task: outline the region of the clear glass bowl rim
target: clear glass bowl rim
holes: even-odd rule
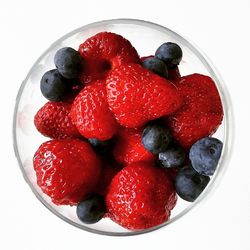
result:
[[[78,28],[68,33],[53,43],[37,60],[33,65],[19,88],[17,96],[14,110],[12,134],[13,134],[13,144],[15,155],[24,178],[34,194],[43,205],[58,217],[70,224],[76,227],[84,230],[90,232],[103,235],[116,236],[131,236],[151,232],[171,224],[179,219],[186,214],[203,201],[220,182],[221,177],[223,175],[231,157],[234,138],[234,121],[233,110],[229,93],[218,71],[212,63],[211,61],[194,43],[168,28],[155,23],[143,20],[122,18],[120,19],[113,19],[100,21],[88,24]],[[179,214],[162,224],[145,230],[125,232],[108,232],[90,228],[84,225],[72,221],[58,212],[48,203],[44,199],[35,189],[27,176],[22,164],[17,145],[16,128],[18,106],[26,83],[36,65],[44,55],[48,53],[53,46],[60,43],[67,38],[80,31],[86,30],[90,28],[102,25],[108,25],[111,24],[135,24],[152,28],[164,32],[172,33],[176,37],[177,37],[191,49],[200,60],[206,68],[215,82],[220,93],[224,112],[224,118],[225,122],[224,129],[224,144],[223,149],[216,173],[215,174],[207,187],[198,198]]]

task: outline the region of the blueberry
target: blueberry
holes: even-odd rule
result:
[[[78,51],[74,50],[75,49],[68,47],[64,47],[66,48],[62,48],[56,52],[54,59],[54,62],[58,70],[62,76],[68,79],[78,78],[76,77],[78,77],[80,72],[81,72],[82,66],[82,59]]]
[[[161,162],[162,166],[166,168],[179,167],[184,163],[185,159],[185,155],[186,155],[184,150],[181,147],[175,146],[167,149],[166,151],[159,153],[158,157],[160,162]]]
[[[172,137],[170,132],[168,128],[159,124],[148,124],[144,129],[142,135],[142,143],[147,150],[154,154],[157,154],[165,151],[168,147],[172,140]]]
[[[63,101],[67,95],[69,89],[69,85],[67,79],[66,79],[59,73],[57,69],[56,69],[48,71],[44,74],[40,82],[40,88],[42,93],[44,97],[51,101],[55,101],[55,102],[59,101]]]
[[[92,224],[98,222],[104,215],[106,211],[104,198],[103,197],[96,194],[94,194],[85,200],[80,202],[77,206],[76,212],[79,219],[84,223],[88,224]]]
[[[221,141],[215,138],[210,137],[206,137],[206,138],[201,139],[194,144],[192,146],[190,150],[189,157],[191,161],[191,163],[194,169],[200,174],[209,176],[213,175],[217,167],[217,165],[221,155],[223,144]]]
[[[162,44],[156,51],[155,56],[159,59],[165,62],[168,68],[172,68],[178,65],[179,65],[180,62],[182,58],[183,53],[182,52],[182,48],[181,50],[180,46],[175,43],[169,42]]]
[[[192,202],[198,197],[205,188],[211,179],[207,176],[202,175],[197,172],[191,167],[186,167],[178,171],[175,181],[175,186],[177,194],[183,199],[187,201]]]
[[[144,60],[143,63],[143,67],[146,68],[151,71],[160,76],[167,78],[168,74],[167,73],[167,67],[165,63],[157,58],[153,57],[155,58],[149,58]]]
[[[112,139],[104,141],[99,140],[95,138],[89,138],[88,140],[89,142],[93,147],[96,152],[102,154],[106,153],[112,149],[113,145],[113,141]]]

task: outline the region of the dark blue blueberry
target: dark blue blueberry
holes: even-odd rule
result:
[[[74,50],[75,49],[68,47],[64,47],[66,48],[62,48],[56,52],[54,59],[54,62],[58,70],[62,76],[68,79],[70,79],[77,78],[79,75],[81,71],[82,67],[82,59],[78,51]]]
[[[162,61],[157,58],[153,57],[155,58],[149,58],[144,60],[143,63],[143,67],[146,68],[156,74],[163,77],[167,78],[168,74],[167,74],[168,72],[166,64]]]
[[[168,128],[162,125],[158,124],[148,124],[144,129],[142,135],[142,143],[147,150],[154,154],[158,154],[162,152],[166,151],[172,140],[172,137],[170,132]]]
[[[182,148],[177,146],[175,146],[168,148],[166,151],[159,153],[159,157],[158,155],[159,160],[161,163],[163,167],[167,168],[178,167],[182,166],[185,160],[185,156],[186,156],[185,152]]]
[[[200,174],[209,176],[213,175],[216,169],[221,155],[223,144],[221,141],[215,138],[210,137],[206,137],[206,138],[201,139],[194,144],[193,145],[190,150],[189,157],[191,161],[191,163],[194,169]]]
[[[191,167],[186,167],[178,171],[175,181],[175,186],[177,194],[183,199],[187,201],[192,202],[200,195],[211,179],[207,176],[202,175],[197,172]]]
[[[106,211],[105,202],[103,197],[98,195],[94,194],[85,200],[79,203],[77,206],[76,212],[79,219],[84,223],[88,224],[92,224],[97,222],[101,219],[102,219]]]
[[[162,44],[156,51],[155,56],[159,59],[165,62],[168,68],[172,68],[178,65],[179,65],[180,62],[182,58],[183,53],[182,52],[182,48],[181,50],[180,46],[175,43],[169,42]]]
[[[57,69],[56,69],[48,71],[44,74],[40,82],[40,88],[42,93],[44,97],[51,101],[56,101],[54,102],[62,101],[65,99],[69,91],[69,86],[70,86],[67,80],[59,73]]]
[[[89,138],[88,140],[89,142],[93,147],[96,152],[102,154],[106,153],[112,149],[113,145],[113,139],[108,140],[104,141],[99,140],[95,138]]]

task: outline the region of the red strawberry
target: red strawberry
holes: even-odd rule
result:
[[[81,137],[81,136],[77,129],[73,124],[71,120],[70,114],[71,104],[67,102],[47,102],[36,114],[34,118],[34,123],[38,131],[45,136],[56,139],[65,138],[74,138]]]
[[[96,193],[103,196],[106,195],[108,188],[114,176],[120,171],[121,167],[116,164],[118,163],[112,162],[105,162],[103,165],[101,172],[100,178],[98,183],[96,187]]]
[[[185,76],[174,82],[179,89],[179,93],[183,95],[184,104],[176,113],[172,115],[167,118],[167,123],[170,127],[173,133],[174,138],[184,147],[188,148],[199,139],[213,134],[221,123],[223,118],[223,112],[221,100],[215,84],[213,80],[210,77],[198,74],[194,74]]]
[[[107,99],[111,110],[120,124],[127,127],[139,127],[143,125],[147,122],[176,111],[180,106],[182,101],[178,92],[173,84],[167,80],[149,71],[138,64],[126,64],[112,70],[107,79]]]
[[[109,216],[113,221],[126,228],[132,230],[144,229],[159,225],[167,220],[170,215],[170,210],[172,210],[176,203],[176,194],[172,182],[162,169],[152,166],[152,163],[138,162],[130,165],[122,169],[113,179],[109,187],[108,193],[106,197],[106,203]]]
[[[76,98],[72,106],[71,112],[71,116],[74,123],[82,135],[87,138],[95,138],[101,140],[107,140],[111,138],[116,132],[118,126],[115,119],[113,115],[109,109],[106,99],[106,93],[105,84],[100,81],[96,81],[90,85],[85,87],[79,94]]]
[[[114,146],[113,154],[117,162],[122,163],[120,164],[126,165],[139,161],[151,161],[155,159],[155,156],[151,153],[145,149],[141,141],[142,129],[134,129],[120,128],[120,129],[116,138],[115,148]]]
[[[140,61],[139,57],[136,51],[129,41],[119,35],[113,33],[107,32],[101,32],[87,39],[84,43],[80,45],[79,50],[80,54],[84,59],[84,70],[80,77],[80,81],[86,84],[94,80],[99,79],[104,79],[109,71],[114,68],[124,63],[134,62],[135,63],[139,63]]]
[[[37,183],[45,194],[49,196],[56,205],[75,205],[88,195],[89,193],[93,191],[98,181],[100,173],[100,162],[90,145],[83,141],[76,139],[64,139],[58,140],[54,140],[48,141],[42,144],[36,152],[34,156],[33,163],[37,178]]]

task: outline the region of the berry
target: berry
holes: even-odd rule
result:
[[[169,81],[173,81],[181,77],[178,66],[174,66],[176,67],[170,68],[165,69],[167,70],[167,78]],[[149,56],[142,57],[140,58],[141,60],[142,66],[144,63],[144,62],[150,59],[156,58],[157,59],[155,56],[151,55]]]
[[[183,199],[187,201],[192,202],[198,197],[205,188],[207,185],[210,179],[208,176],[203,176],[196,172],[193,168],[189,167],[186,167],[178,171],[175,181],[175,186],[177,194]]]
[[[177,43],[168,42],[163,44],[156,50],[155,56],[159,59],[165,62],[168,68],[172,68],[178,65],[179,65],[180,62],[182,58],[182,50],[179,45],[175,44]]]
[[[142,143],[147,150],[154,154],[157,154],[165,151],[168,147],[172,141],[172,137],[169,129],[166,127],[159,124],[148,124],[144,129],[142,135]]]
[[[89,138],[88,140],[89,142],[93,147],[96,152],[100,154],[104,154],[111,150],[113,147],[113,143],[114,143],[112,139],[110,140],[102,141],[95,138]]]
[[[108,193],[106,197],[106,203],[108,215],[113,221],[126,228],[132,230],[144,229],[159,225],[167,220],[170,215],[170,210],[172,210],[176,203],[176,194],[172,182],[166,174],[164,170],[153,166],[152,163],[138,162],[130,165],[122,169],[113,179],[109,187]]]
[[[120,129],[116,137],[115,148],[114,146],[113,154],[116,161],[124,165],[126,165],[130,164],[134,162],[143,161],[152,161],[155,159],[154,155],[145,149],[143,145],[141,140],[142,134],[142,129],[132,129],[120,128]]]
[[[106,93],[105,84],[101,81],[96,81],[90,85],[85,87],[78,95],[75,99],[72,105],[71,114],[72,119],[77,128],[82,135],[87,138],[95,138],[99,140],[107,140],[111,138],[115,134],[117,130],[117,124],[115,119],[113,115],[109,109],[106,99]]]
[[[68,47],[64,47],[66,48],[62,48],[56,52],[54,59],[54,62],[58,70],[62,76],[68,79],[70,79],[77,78],[79,75],[81,71],[82,67],[82,59],[78,51],[74,50],[75,49]]]
[[[173,183],[175,182],[175,179],[177,175],[179,168],[175,167],[176,168],[165,168],[166,173]]]
[[[110,109],[114,114],[117,121],[123,126],[133,128],[142,126],[149,121],[174,112],[180,107],[182,100],[178,92],[173,84],[167,80],[157,75],[137,64],[125,64],[119,67],[118,67],[111,71],[106,81],[107,85],[107,98]]]
[[[101,173],[98,184],[97,185],[94,191],[100,195],[104,196],[106,195],[110,184],[115,175],[121,170],[121,168],[116,162],[108,160],[104,160],[103,167],[102,165]]]
[[[70,86],[68,82],[64,77],[60,75],[59,71],[56,69],[48,71],[44,74],[41,80],[40,84],[40,88],[42,93],[44,97],[50,101],[52,101],[56,102],[65,100],[67,95],[69,91],[69,86]]]
[[[96,194],[94,194],[92,195],[86,199],[80,202],[77,206],[76,212],[79,219],[84,223],[88,224],[92,224],[97,222],[101,219],[102,219],[106,211],[104,198]]]
[[[47,102],[36,114],[34,118],[34,123],[38,131],[45,136],[55,139],[70,138],[74,138],[81,137],[81,136],[77,129],[73,124],[71,120],[70,114],[71,104],[67,102]]]
[[[190,150],[189,157],[191,161],[192,165],[193,168],[199,173],[203,175],[207,175],[209,176],[213,175],[216,169],[218,162],[220,158],[223,145],[223,143],[219,140],[215,138],[210,137],[206,137],[201,139],[194,144],[193,145]]]
[[[152,55],[148,56],[144,56],[140,58],[142,64],[145,60],[146,60],[150,58],[154,58],[154,56]]]
[[[129,41],[119,35],[113,33],[107,32],[101,32],[87,39],[84,43],[80,45],[79,50],[80,54],[85,61],[84,68],[81,74],[80,79],[85,84],[98,79],[105,79],[110,70],[121,65],[125,63],[139,63],[140,59],[136,51]]]
[[[184,150],[180,147],[178,147],[174,146],[169,148],[163,152],[159,153],[159,159],[163,167],[168,168],[178,167],[182,166],[185,161],[185,158],[186,154]]]
[[[168,69],[168,75],[167,79],[171,81],[174,81],[181,77],[178,66],[175,67],[170,69]]]
[[[172,132],[173,137],[177,140],[179,144],[186,148],[190,148],[196,141],[202,138],[213,134],[221,123],[223,118],[223,112],[221,100],[215,84],[213,80],[210,77],[198,74],[193,74],[186,76],[182,77],[175,81],[175,85],[176,85],[183,99],[183,103],[182,107],[173,114],[169,116],[166,120],[168,125]]]
[[[167,78],[168,74],[167,67],[165,63],[157,58],[153,57],[155,58],[150,58],[144,59],[143,64],[142,62],[143,67],[147,69],[160,76]]]
[[[74,205],[84,199],[87,195],[93,191],[98,181],[100,174],[100,162],[95,153],[89,144],[83,141],[76,139],[57,139],[49,141],[42,144],[36,152],[33,159],[34,170],[36,171],[37,183],[41,190],[51,198],[52,202],[58,205]]]

